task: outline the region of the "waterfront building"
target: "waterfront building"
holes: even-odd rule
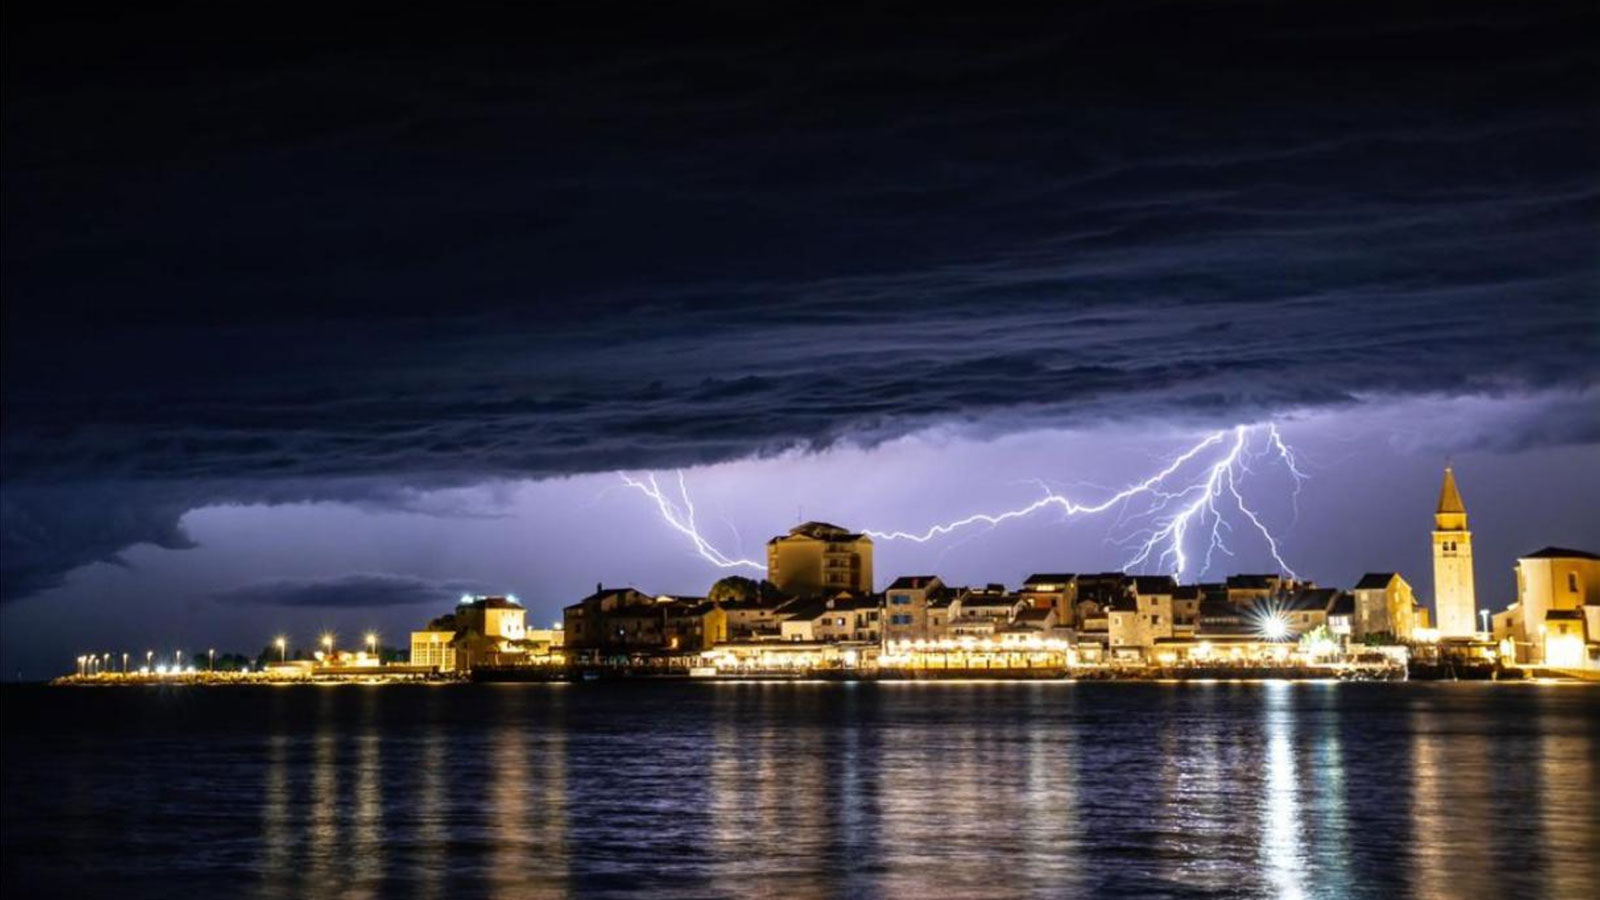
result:
[[[452,612],[431,621],[425,629],[411,633],[410,665],[431,667],[441,672],[468,671],[476,664],[506,662],[507,658],[525,655],[532,649],[525,623],[526,611],[514,596],[479,596],[465,595]]]
[[[879,642],[882,636],[882,613],[879,598],[842,592],[830,598],[802,598],[780,608],[780,638],[787,642],[825,642],[834,641]]]
[[[937,575],[899,576],[885,591],[885,604],[883,628],[885,639],[890,641],[926,639],[932,636],[929,624],[929,598],[939,598],[945,591],[945,587]]]
[[[598,649],[609,644],[613,635],[606,620],[612,614],[624,608],[637,606],[654,607],[654,598],[631,587],[607,589],[597,583],[594,593],[563,609],[563,629],[567,646],[579,649]]]
[[[1000,584],[989,584],[982,588],[965,590],[957,595],[950,605],[949,618],[946,627],[947,634],[952,637],[969,636],[987,636],[995,634],[998,629],[1010,623],[1027,604],[1022,598],[1010,593]]]
[[[1282,597],[1295,586],[1293,580],[1279,574],[1237,574],[1226,577],[1223,587],[1227,601],[1232,605],[1243,608],[1257,607]]]
[[[1327,625],[1331,633],[1336,639],[1346,643],[1354,636],[1354,626],[1356,615],[1356,602],[1354,593],[1340,591],[1327,608]]]
[[[1446,466],[1435,516],[1435,527],[1433,533],[1434,619],[1440,638],[1471,639],[1477,635],[1479,624],[1476,620],[1476,611],[1471,538],[1466,511],[1451,466]]]
[[[927,623],[925,637],[929,640],[943,639],[949,636],[949,625],[951,614],[951,608],[956,598],[968,590],[964,587],[947,587],[934,596],[930,596],[927,602]]]
[[[1292,636],[1300,636],[1327,625],[1331,609],[1337,605],[1344,592],[1333,588],[1320,588],[1302,583],[1282,604],[1279,614]]]
[[[750,640],[764,638],[778,638],[781,617],[777,611],[793,599],[785,597],[770,597],[722,602],[721,606],[726,616],[726,624],[729,640]]]
[[[1058,632],[1067,631],[1059,626],[1055,609],[1050,607],[1024,606],[1016,615],[1010,624],[1003,629],[1001,633],[1020,634],[1034,634],[1042,636],[1066,637]]]
[[[1172,596],[1173,636],[1178,637],[1186,637],[1194,635],[1198,629],[1200,607],[1203,595],[1200,585],[1176,585]]]
[[[1036,573],[1027,577],[1018,593],[1031,607],[1054,610],[1057,623],[1064,628],[1075,625],[1077,620],[1076,607],[1078,600],[1077,575],[1073,573]]]
[[[770,539],[767,545],[768,559],[768,579],[781,593],[796,597],[811,597],[843,591],[870,593],[873,589],[873,545],[870,537],[828,523],[812,521],[796,526],[787,533]]]
[[[731,641],[701,652],[698,660],[700,664],[691,674],[784,675],[876,668],[881,648],[877,642],[814,641]]]
[[[664,605],[666,649],[676,651],[702,651],[729,640],[728,615],[718,604],[710,602],[703,598],[669,598]]]
[[[1600,666],[1600,556],[1584,551],[1548,546],[1519,558],[1515,567],[1517,598],[1504,612],[1494,615],[1494,639],[1503,644],[1509,640],[1516,661],[1526,663],[1560,665],[1567,667]]]
[[[1394,572],[1365,573],[1352,590],[1354,612],[1351,623],[1351,637],[1359,642],[1372,638],[1388,638],[1398,642],[1413,641],[1418,630],[1425,626],[1425,616],[1421,616],[1413,590],[1403,577]]]
[[[431,626],[423,630],[411,632],[409,663],[413,666],[429,667],[440,672],[450,672],[455,670],[455,652],[453,644],[456,632],[453,627],[447,628]]]

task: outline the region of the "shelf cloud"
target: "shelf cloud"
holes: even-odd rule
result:
[[[736,39],[712,40],[692,22],[628,24],[592,53],[579,35],[551,34],[539,48],[505,46],[487,32],[417,50],[381,28],[341,44],[245,39],[227,57],[96,30],[72,33],[74,53],[111,60],[119,78],[60,56],[62,22],[8,25],[4,231],[3,600],[31,595],[133,543],[186,546],[179,520],[194,505],[303,497],[389,502],[409,487],[706,463],[848,442],[867,444],[950,423],[990,431],[1124,421],[1249,422],[1292,409],[1345,409],[1372,395],[1587,395],[1600,380],[1600,171],[1589,7],[1463,7],[1443,19],[1393,11],[1357,35],[1338,6],[1195,11],[1156,5],[986,24],[930,16],[914,29],[868,17],[845,24],[795,10],[792,30],[731,19]],[[1558,429],[1537,418],[1483,440],[1505,448],[1598,440],[1581,408]],[[1131,47],[1159,48],[1163,69],[1131,67]],[[286,597],[408,596],[309,587]]]

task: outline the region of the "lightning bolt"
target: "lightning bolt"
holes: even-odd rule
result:
[[[695,520],[695,508],[689,493],[683,472],[676,471],[678,499],[674,500],[661,488],[654,473],[648,474],[641,480],[619,472],[625,485],[643,492],[654,501],[662,517],[671,527],[690,538],[700,556],[719,568],[738,568],[742,567],[765,571],[765,564],[751,560],[730,557],[715,547],[700,533]]]
[[[1224,538],[1234,530],[1227,512],[1234,509],[1261,538],[1281,571],[1295,578],[1294,571],[1283,558],[1278,540],[1240,490],[1240,481],[1252,474],[1251,462],[1267,456],[1282,464],[1294,482],[1293,497],[1298,518],[1298,494],[1307,477],[1292,449],[1283,440],[1275,425],[1241,426],[1211,432],[1152,475],[1094,503],[1079,502],[1040,483],[1045,495],[1020,507],[996,512],[979,512],[917,531],[863,529],[863,533],[880,540],[927,543],[975,526],[991,527],[1053,509],[1069,517],[1101,514],[1116,509],[1119,521],[1146,519],[1151,525],[1126,542],[1133,545],[1123,571],[1152,566],[1163,567],[1180,579],[1193,562],[1185,548],[1192,534],[1205,534],[1206,543],[1199,571],[1208,571],[1216,554],[1234,555]],[[698,554],[719,568],[765,568],[757,562],[729,557],[699,533],[683,472],[677,472],[677,500],[668,496],[652,473],[641,480],[622,473],[623,482],[652,498],[668,525],[690,538]],[[1191,463],[1213,448],[1226,448],[1222,456],[1187,481],[1180,475]],[[1129,504],[1140,499],[1150,501],[1144,511],[1128,517]],[[1251,436],[1264,432],[1265,438],[1253,449]]]

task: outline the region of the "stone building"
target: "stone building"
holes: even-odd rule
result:
[[[1446,466],[1435,516],[1435,527],[1433,532],[1434,618],[1440,638],[1470,639],[1476,636],[1479,628],[1476,613],[1471,534],[1468,528],[1467,514],[1451,467]]]
[[[777,536],[768,541],[768,579],[781,593],[795,597],[812,597],[844,591],[870,594],[873,590],[873,546],[870,537],[823,522],[807,522],[792,529],[785,535]]]
[[[1600,556],[1584,551],[1548,546],[1519,558],[1515,569],[1517,600],[1505,611],[1494,616],[1494,638],[1500,642],[1510,641],[1517,662],[1554,665],[1553,658],[1566,667],[1600,666]]]

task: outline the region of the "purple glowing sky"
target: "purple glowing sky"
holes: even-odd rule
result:
[[[511,591],[526,601],[534,621],[548,621],[598,581],[669,593],[701,593],[722,573],[695,555],[688,541],[665,525],[645,497],[622,486],[614,472],[540,481],[509,481],[419,494],[405,510],[333,502],[210,506],[188,512],[182,522],[199,547],[172,551],[145,545],[126,552],[127,566],[94,564],[75,570],[62,587],[0,608],[6,671],[47,669],[83,650],[214,646],[254,651],[280,631],[305,641],[325,628],[353,637],[373,627],[393,641],[447,607],[452,589]],[[1248,485],[1251,499],[1282,540],[1285,557],[1304,577],[1346,587],[1367,570],[1399,569],[1425,598],[1431,595],[1428,530],[1442,462],[1451,447],[1485,447],[1453,453],[1475,529],[1479,599],[1497,610],[1512,598],[1511,567],[1517,554],[1548,544],[1600,546],[1600,485],[1593,477],[1596,446],[1498,448],[1483,438],[1508,431],[1539,398],[1422,398],[1286,417],[1279,426],[1308,471],[1296,516],[1289,502],[1290,480],[1267,464]],[[1198,432],[1139,421],[1092,431],[1041,430],[989,435],[971,428],[925,431],[868,449],[853,447],[740,461],[687,470],[704,532],[724,550],[760,559],[764,539],[804,516],[870,528],[920,527],[973,512],[1009,508],[1038,497],[1037,479],[1090,500],[1147,475],[1197,439]],[[1115,570],[1127,557],[1129,525],[1105,516],[1072,520],[1046,512],[994,528],[975,528],[925,545],[880,540],[876,554],[879,584],[896,574],[934,572],[954,583],[1001,581],[1013,585],[1032,570]],[[306,608],[244,602],[254,591],[280,600],[302,587],[340,583],[354,574],[386,579],[364,587],[384,607]],[[1209,576],[1273,569],[1263,544],[1242,533],[1231,542],[1238,556],[1218,558]]]

